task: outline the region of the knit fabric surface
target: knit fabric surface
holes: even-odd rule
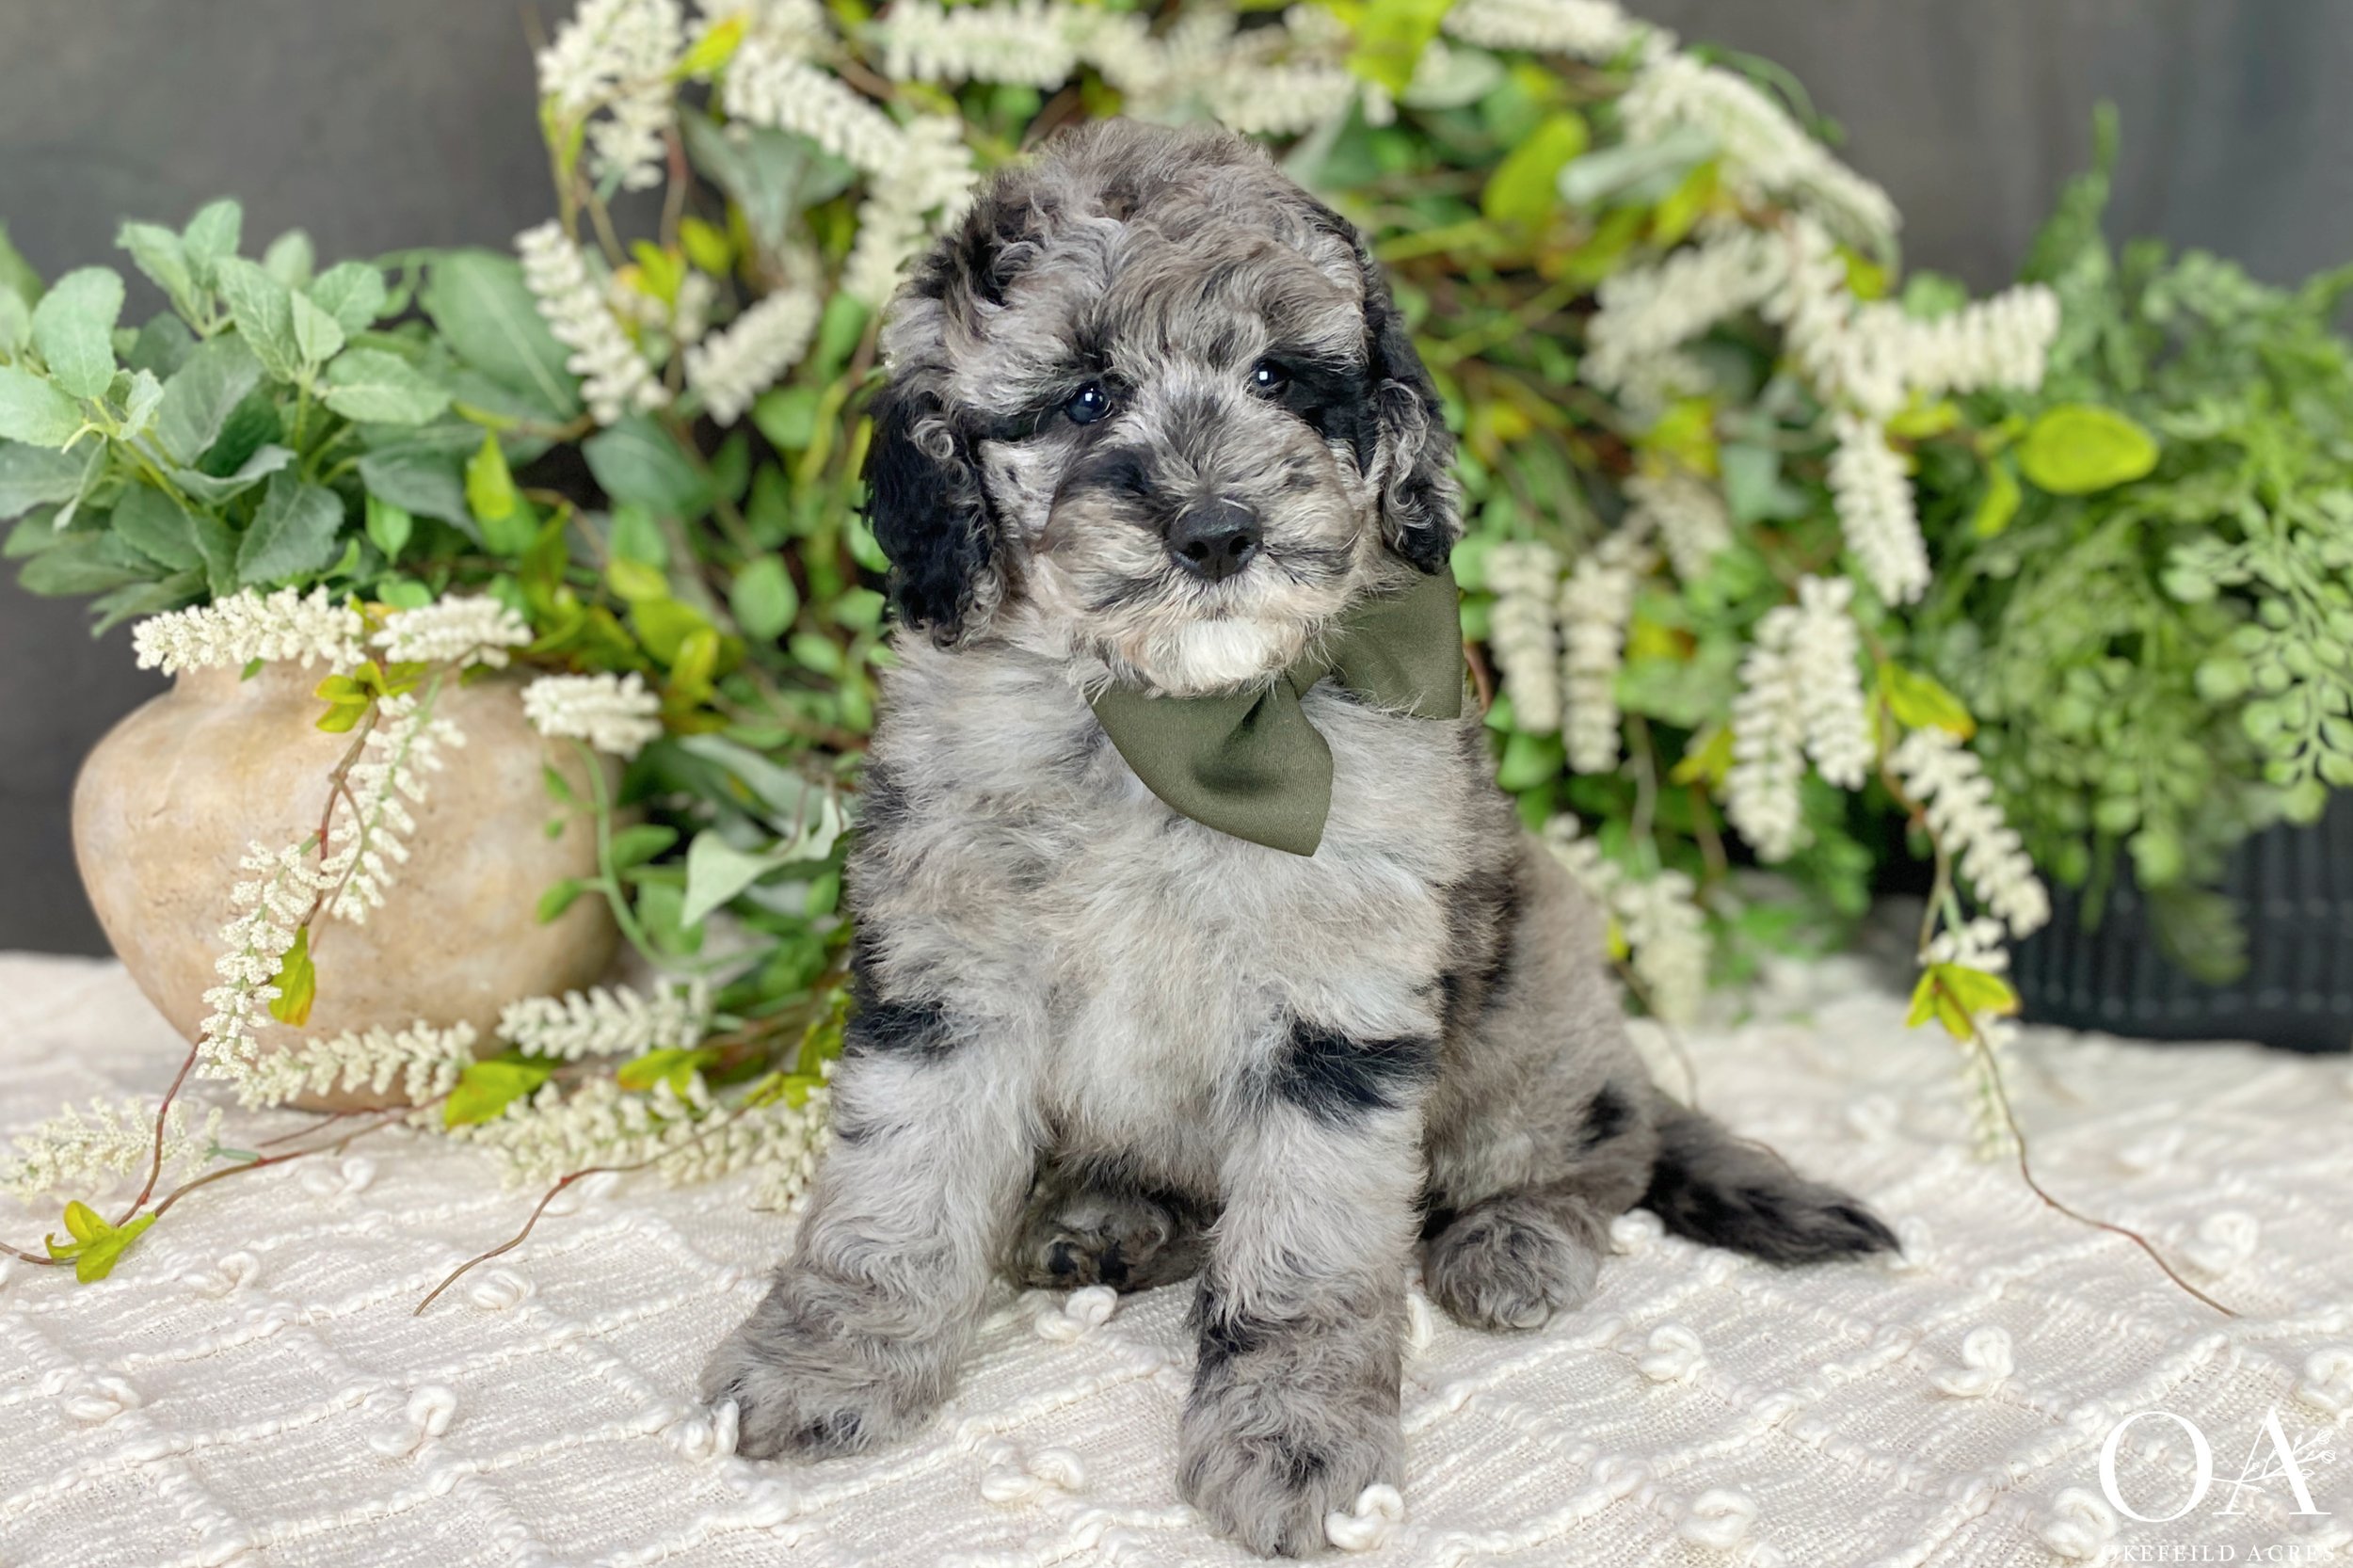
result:
[[[1625,1216],[1594,1299],[1538,1333],[1469,1333],[1414,1297],[1404,1385],[1405,1474],[1327,1521],[1337,1558],[1370,1565],[1993,1565],[2152,1561],[2353,1561],[2353,1080],[2344,1061],[2027,1031],[2009,1072],[2044,1185],[2082,1210],[2140,1230],[2239,1318],[2223,1318],[2175,1288],[2130,1241],[2055,1214],[2023,1186],[2015,1162],[1975,1159],[1959,1059],[1940,1034],[1903,1029],[1903,1003],[1849,962],[1793,970],[1747,1017],[1685,1035],[1704,1107],[1872,1201],[1904,1239],[1901,1257],[1789,1272],[1667,1237],[1647,1213]],[[1209,1534],[1172,1484],[1177,1426],[1193,1362],[1183,1287],[1128,1298],[1000,1293],[950,1406],[918,1440],[868,1456],[797,1466],[735,1459],[728,1420],[692,1397],[705,1353],[757,1302],[790,1221],[752,1209],[753,1176],[678,1190],[643,1176],[577,1183],[521,1247],[470,1274],[422,1317],[411,1308],[455,1264],[511,1235],[536,1194],[503,1188],[490,1157],[421,1133],[384,1132],[330,1156],[218,1182],[172,1209],[104,1282],[79,1287],[65,1270],[0,1262],[0,1564],[292,1568],[649,1563],[1189,1568],[1252,1560]],[[22,1129],[72,1101],[159,1090],[182,1048],[113,964],[0,954],[0,1129]],[[0,1198],[0,1237],[21,1247],[61,1226],[56,1210]],[[232,1112],[223,1140],[251,1145],[302,1120]],[[2176,1520],[2196,1481],[2202,1441],[2212,1482]]]

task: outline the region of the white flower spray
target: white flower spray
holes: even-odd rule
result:
[[[504,1008],[497,1033],[526,1054],[572,1062],[592,1056],[633,1055],[659,1048],[685,1048],[700,1041],[710,1026],[711,1003],[706,984],[699,980],[665,986],[649,996],[626,985],[519,1000]]]
[[[447,1094],[475,1057],[476,1031],[462,1021],[443,1029],[422,1021],[397,1031],[376,1027],[312,1039],[263,1057],[237,1085],[240,1102],[249,1107],[281,1106],[300,1096],[348,1094],[386,1096],[395,1093],[411,1105],[424,1105]]]
[[[1727,819],[1767,863],[1786,859],[1800,845],[1803,830],[1800,787],[1804,772],[1805,702],[1790,645],[1798,625],[1796,612],[1785,605],[1769,612],[1760,620],[1739,673],[1740,686],[1731,716],[1732,760],[1722,791]]]
[[[2006,823],[1976,755],[1946,730],[1922,728],[1908,734],[1891,755],[1890,761],[1909,794],[1923,807],[1930,834],[1957,859],[1959,870],[1984,906],[2020,938],[2045,925],[2050,918],[2049,898],[2015,829]]]
[[[1577,561],[1561,588],[1560,605],[1562,638],[1563,734],[1570,769],[1582,774],[1606,773],[1616,767],[1619,758],[1620,715],[1615,690],[1637,587],[1655,566],[1655,558],[1635,532],[1621,529]]]
[[[393,614],[371,641],[392,661],[451,664],[459,668],[477,664],[499,669],[508,664],[509,650],[528,645],[533,637],[527,622],[507,604],[488,596],[456,596]]]
[[[286,954],[324,889],[319,872],[299,845],[272,849],[257,843],[250,846],[240,866],[250,875],[232,888],[232,904],[237,914],[219,934],[224,952],[215,965],[218,982],[202,999],[211,1012],[199,1028],[198,1064],[202,1076],[242,1081],[261,1057],[254,1032],[265,1024],[268,1005],[280,995],[276,981]]]
[[[11,1161],[0,1170],[0,1188],[26,1201],[44,1196],[81,1196],[104,1191],[113,1182],[145,1170],[155,1156],[157,1108],[146,1099],[131,1098],[113,1101],[93,1098],[85,1110],[67,1105],[58,1115],[14,1136]],[[216,1145],[223,1113],[218,1107],[206,1108],[200,1121],[191,1128],[186,1107],[176,1104],[165,1114],[162,1166],[165,1173],[184,1176],[205,1163]]]
[[[1627,951],[1627,962],[1653,1014],[1668,1022],[1689,1022],[1705,994],[1711,946],[1693,879],[1679,872],[1664,869],[1646,878],[1634,876],[1603,856],[1597,843],[1583,833],[1576,817],[1562,814],[1545,824],[1542,839],[1578,887],[1614,918]]]
[[[725,329],[684,352],[687,383],[702,395],[706,411],[720,425],[733,425],[759,394],[783,376],[804,355],[818,322],[821,306],[814,296],[795,288],[775,292],[748,309]]]
[[[516,243],[526,283],[553,337],[571,351],[566,367],[584,378],[582,392],[599,424],[612,424],[631,412],[648,412],[664,406],[668,395],[647,359],[612,311],[581,249],[553,220],[519,234]]]
[[[527,720],[541,734],[551,738],[582,740],[597,750],[629,760],[663,733],[660,696],[647,688],[637,672],[622,674],[541,676],[523,690],[522,701]]]
[[[1769,612],[1769,616],[1790,616],[1786,645],[1790,671],[1797,688],[1806,749],[1822,779],[1842,789],[1862,789],[1878,754],[1861,684],[1859,635],[1849,608],[1854,585],[1848,579],[1801,578],[1798,604]]]
[[[1547,546],[1530,542],[1509,542],[1496,546],[1487,562],[1487,584],[1497,597],[1491,611],[1488,641],[1504,691],[1511,700],[1514,728],[1531,733],[1548,733],[1560,728],[1561,706],[1558,600],[1561,592],[1561,564],[1558,553]]]
[[[306,669],[321,664],[330,670],[347,670],[361,662],[364,621],[357,609],[338,602],[323,586],[304,595],[286,587],[264,596],[250,587],[210,604],[165,613],[139,621],[132,632],[137,667],[157,669],[167,676],[211,668],[240,668],[255,661],[296,663]]]
[[[585,127],[592,173],[626,190],[647,189],[662,184],[664,134],[675,121],[675,95],[670,80],[683,44],[682,21],[677,0],[584,0],[536,57],[540,93],[568,117],[596,115]]]
[[[424,776],[443,768],[442,749],[464,744],[463,733],[413,695],[402,694],[380,698],[376,722],[337,796],[329,816],[328,850],[318,873],[331,890],[325,912],[354,924],[364,923],[370,910],[382,907],[397,865],[408,859],[408,837],[416,830],[411,807],[422,805],[426,795]]]

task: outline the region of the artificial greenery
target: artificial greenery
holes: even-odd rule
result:
[[[2150,899],[2169,952],[2199,975],[2227,980],[2244,962],[2231,905],[2213,890],[2230,850],[2258,824],[2315,820],[2332,789],[2353,784],[2353,353],[2333,324],[2353,267],[2325,273],[2294,289],[2262,285],[2224,259],[2140,240],[2115,253],[2101,232],[2116,140],[2113,116],[2103,116],[2096,168],[2072,184],[2025,269],[2058,291],[2065,320],[2039,393],[1985,395],[1976,412],[1996,434],[1973,454],[1943,450],[1922,469],[1923,513],[1939,560],[1939,580],[1912,623],[1913,646],[1976,714],[1978,750],[2038,863],[2063,883],[2084,888],[2083,919],[2094,923],[2124,867]]]

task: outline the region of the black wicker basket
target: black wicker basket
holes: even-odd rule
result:
[[[2248,936],[2248,968],[2238,980],[2219,985],[2201,983],[2170,962],[2158,947],[2145,899],[2127,874],[2120,878],[2095,930],[2082,929],[2080,899],[2069,889],[2054,887],[2054,919],[2044,930],[2020,945],[2013,958],[2013,979],[2029,1020],[2159,1040],[2239,1039],[2306,1052],[2343,1051],[2353,1046],[2353,808],[2339,794],[2317,824],[2272,827],[2249,839],[2233,856],[2221,888],[2236,904]]]

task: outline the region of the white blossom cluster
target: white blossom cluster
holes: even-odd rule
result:
[[[2042,381],[2049,349],[2060,324],[2057,296],[2046,285],[2019,285],[1939,318],[1923,321],[1902,316],[1908,340],[1902,352],[1908,381],[1915,393],[1929,396],[2005,387],[2033,388]],[[1897,307],[1875,306],[1876,310],[1899,311]]]
[[[502,1010],[498,1035],[526,1054],[567,1061],[693,1047],[708,1032],[712,1003],[706,984],[698,979],[682,985],[665,985],[649,995],[625,985],[517,1000]]]
[[[732,120],[802,135],[872,178],[888,178],[903,142],[898,126],[883,110],[808,59],[799,40],[762,34],[748,36],[728,66],[721,90],[721,104]]]
[[[662,183],[664,136],[675,120],[675,95],[670,78],[683,47],[682,17],[676,0],[584,0],[536,57],[540,92],[568,119],[605,111],[586,125],[591,172],[627,190],[648,189]]]
[[[1732,523],[1722,498],[1712,485],[1681,468],[1670,468],[1658,473],[1635,473],[1625,480],[1624,490],[1630,506],[1625,527],[1657,534],[1677,575],[1687,583],[1704,574],[1717,554],[1732,542]]]
[[[424,775],[442,769],[441,749],[464,744],[463,732],[409,693],[379,698],[378,717],[329,812],[327,852],[318,872],[330,891],[327,913],[355,924],[364,923],[370,909],[381,908],[396,865],[408,859],[407,839],[416,828],[409,808],[427,798]]]
[[[1853,584],[1848,579],[1801,578],[1797,601],[1777,606],[1761,617],[1741,670],[1741,689],[1732,717],[1733,760],[1724,786],[1727,818],[1767,862],[1784,859],[1798,847],[1802,830],[1799,788],[1808,756],[1825,781],[1846,789],[1861,788],[1877,755],[1859,674],[1860,646],[1850,608]]]
[[[112,1101],[93,1097],[86,1111],[67,1104],[59,1114],[14,1136],[10,1162],[0,1169],[0,1188],[26,1201],[45,1195],[91,1197],[107,1189],[117,1178],[145,1172],[155,1154],[156,1107],[136,1097]],[[208,1107],[202,1120],[191,1129],[184,1102],[175,1102],[165,1115],[162,1169],[168,1175],[185,1176],[207,1161],[218,1133],[223,1113],[218,1107]]]
[[[1122,94],[1126,113],[1144,119],[1176,122],[1204,115],[1244,134],[1290,134],[1326,122],[1362,99],[1376,120],[1386,107],[1386,96],[1369,92],[1344,66],[1346,33],[1308,6],[1292,7],[1283,27],[1239,28],[1235,12],[1206,7],[1186,9],[1157,38],[1144,16],[1052,0],[1021,0],[945,9],[922,0],[892,6],[878,24],[890,73],[929,82],[985,81],[1053,88],[1088,64]]]
[[[1629,142],[1655,142],[1680,125],[1705,132],[1717,146],[1723,178],[1736,192],[1753,198],[1778,196],[1797,200],[1860,246],[1883,248],[1899,224],[1897,212],[1885,191],[1847,168],[1758,88],[1740,76],[1679,51],[1662,49],[1650,53],[1618,104]]]
[[[1507,542],[1494,547],[1486,569],[1487,584],[1496,597],[1490,615],[1488,641],[1504,691],[1510,696],[1514,728],[1532,733],[1549,733],[1561,727],[1561,702],[1558,601],[1561,593],[1561,565],[1559,554],[1548,546],[1531,542]]]
[[[1854,414],[1840,412],[1832,420],[1836,444],[1828,468],[1828,480],[1846,541],[1866,579],[1883,600],[1891,605],[1912,602],[1925,593],[1932,574],[1915,508],[1911,485],[1900,459],[1888,443],[1881,426]]]
[[[554,675],[539,677],[524,689],[522,699],[526,718],[536,730],[551,739],[580,739],[598,750],[628,760],[663,733],[660,696],[648,689],[636,672],[622,674]]]
[[[220,932],[223,953],[215,963],[218,983],[202,997],[211,1012],[199,1028],[199,1071],[204,1076],[241,1083],[261,1056],[253,1032],[267,1022],[266,1008],[280,993],[274,982],[288,952],[324,887],[301,846],[285,846],[275,851],[254,842],[239,865],[249,876],[232,887],[231,897],[236,915]]]
[[[1615,691],[1636,590],[1656,562],[1636,532],[1621,529],[1576,562],[1561,588],[1560,602],[1562,644],[1563,736],[1569,767],[1579,774],[1610,772],[1618,763],[1620,716]]]
[[[646,1095],[625,1091],[609,1076],[598,1075],[568,1091],[552,1082],[490,1122],[451,1130],[453,1136],[487,1146],[502,1158],[511,1182],[542,1184],[585,1167],[648,1163],[672,1184],[707,1180],[746,1169],[766,1168],[774,1185],[789,1198],[811,1175],[822,1148],[828,1093],[820,1085],[799,1108],[779,1100],[758,1106],[718,1107],[698,1075],[691,1077],[682,1095],[665,1078]]]
[[[249,587],[215,602],[154,616],[137,622],[133,634],[137,667],[158,669],[167,676],[216,667],[241,667],[252,662],[296,662],[307,668],[320,663],[334,670],[345,670],[361,663],[363,620],[357,609],[339,603],[321,586],[305,595],[285,587],[265,596]]]
[[[1625,269],[1605,280],[1595,293],[1597,310],[1587,325],[1587,350],[1579,374],[1593,386],[1654,406],[1671,394],[1702,390],[1705,375],[1677,353],[1680,346],[1724,320],[1759,305],[1783,288],[1788,274],[1785,244],[1768,232],[1735,224],[1713,224],[1693,246],[1674,251],[1654,264]]]
[[[1545,824],[1543,840],[1582,890],[1614,917],[1626,945],[1629,964],[1654,1014],[1668,1022],[1689,1021],[1706,989],[1706,975],[1711,945],[1692,878],[1678,871],[1663,870],[1648,879],[1635,878],[1603,856],[1597,843],[1583,834],[1576,817],[1563,814]]]
[[[1484,48],[1562,54],[1599,63],[1613,60],[1641,44],[1648,48],[1663,48],[1672,43],[1672,36],[1630,20],[1614,0],[1461,0],[1446,13],[1442,25],[1448,35],[1463,42]]]
[[[571,352],[566,367],[583,377],[583,394],[599,424],[611,424],[632,412],[647,412],[664,406],[669,394],[608,303],[583,253],[556,222],[551,221],[520,234],[515,242],[526,283],[553,337]]]
[[[524,618],[504,602],[488,596],[451,596],[413,608],[394,612],[373,640],[390,661],[503,667],[508,663],[508,649],[527,646],[534,637]]]
[[[240,1103],[254,1108],[283,1105],[299,1096],[354,1093],[380,1096],[395,1091],[410,1104],[423,1105],[449,1093],[474,1057],[475,1029],[463,1021],[443,1029],[420,1021],[398,1031],[376,1027],[314,1039],[263,1056],[238,1084]]]
[[[936,224],[944,225],[962,212],[978,179],[958,121],[949,117],[926,115],[914,120],[904,129],[901,159],[891,177],[877,183],[860,207],[856,242],[843,268],[841,287],[852,296],[877,308],[888,299],[908,262],[918,253]]]
[[[814,331],[821,309],[815,297],[803,290],[788,289],[773,293],[744,311],[725,330],[685,349],[686,381],[702,396],[706,410],[719,425],[733,425],[760,393],[773,384],[803,356]]]
[[[1768,613],[1794,616],[1786,647],[1799,694],[1807,751],[1823,780],[1844,789],[1862,789],[1877,753],[1861,682],[1859,636],[1850,608],[1853,590],[1851,580],[1807,575],[1801,580],[1798,604]]]
[[[1740,686],[1731,714],[1732,761],[1723,784],[1726,818],[1766,863],[1785,859],[1800,846],[1802,831],[1800,786],[1804,771],[1805,703],[1791,643],[1799,626],[1796,610],[1783,605],[1762,616],[1739,671]]]
[[[1986,909],[2021,938],[2042,926],[2050,918],[2049,898],[2014,828],[2006,823],[1976,755],[1946,730],[1931,728],[1913,730],[1897,747],[1889,760],[1909,794],[1924,808],[1929,829],[1942,848],[1956,856],[1959,870]]]

